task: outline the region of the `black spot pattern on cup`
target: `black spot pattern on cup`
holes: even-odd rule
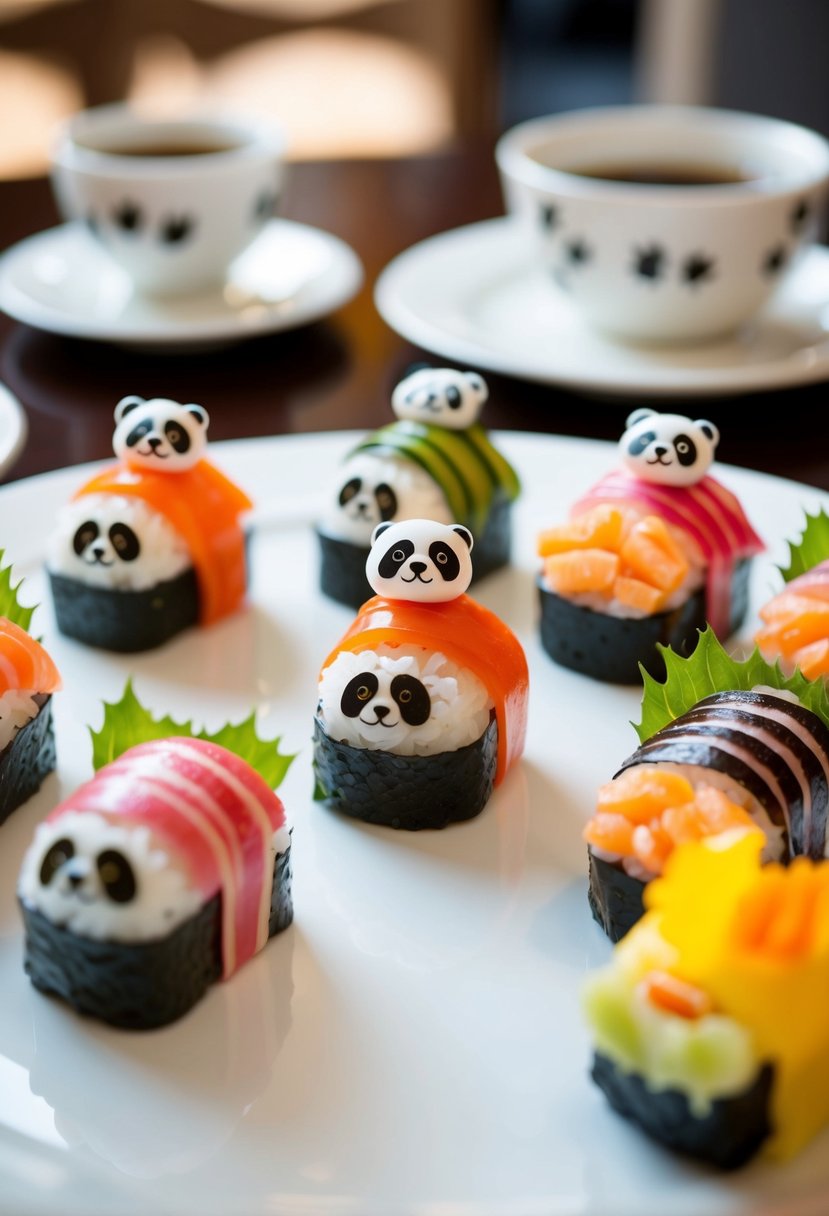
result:
[[[784,245],[780,244],[767,252],[762,261],[761,272],[768,277],[773,277],[779,274],[785,266],[788,259],[787,251]]]
[[[682,282],[690,287],[695,288],[710,281],[714,277],[715,259],[705,254],[696,252],[686,256],[681,265],[680,275]]]
[[[265,189],[259,193],[254,202],[252,214],[255,222],[264,223],[274,215],[278,202],[278,196],[276,192],[272,190]]]
[[[656,282],[664,276],[667,256],[666,249],[654,243],[649,245],[634,248],[633,271],[634,276]]]
[[[113,220],[115,225],[127,233],[132,234],[138,233],[144,225],[144,218],[141,208],[135,203],[129,200],[125,200],[113,211]]]
[[[790,213],[789,222],[791,231],[796,234],[802,231],[811,213],[811,209],[806,199],[800,199],[795,205]]]
[[[190,239],[195,229],[195,219],[186,215],[170,216],[162,220],[159,230],[159,240],[166,245],[179,245]]]
[[[581,238],[575,238],[565,243],[565,254],[570,264],[574,266],[583,266],[591,260],[593,255],[592,251],[585,241]]]
[[[556,205],[549,203],[541,203],[539,209],[539,220],[542,228],[547,231],[552,231],[559,226],[559,210]]]

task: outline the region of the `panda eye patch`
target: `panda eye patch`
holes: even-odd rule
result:
[[[47,886],[61,867],[74,856],[75,851],[72,841],[63,837],[51,845],[44,857],[41,865],[39,877],[42,885]]]
[[[73,540],[73,548],[76,555],[80,556],[83,552],[99,535],[99,527],[94,521],[90,520],[81,524],[76,531]]]
[[[441,576],[445,581],[450,582],[456,579],[460,572],[460,563],[457,556],[451,547],[443,541],[435,541],[430,545],[428,553],[431,560],[437,568]]]
[[[354,718],[358,717],[363,706],[374,697],[379,687],[379,682],[376,675],[370,672],[363,672],[352,678],[346,686],[342,694],[340,706],[345,717]]]
[[[135,447],[141,439],[143,439],[153,428],[152,420],[146,419],[141,422],[131,431],[126,440],[126,447]]]
[[[658,438],[654,431],[647,431],[632,440],[628,447],[628,451],[630,455],[635,456],[639,455],[653,442]]]
[[[680,434],[675,438],[674,443],[679,463],[685,467],[689,467],[693,465],[697,458],[697,449],[693,440],[688,435]]]
[[[186,430],[181,426],[174,422],[167,421],[164,427],[165,436],[176,452],[183,454],[189,450],[190,446],[190,438]]]
[[[453,385],[448,387],[445,394],[447,402],[451,409],[459,409],[462,403],[461,394],[459,390],[456,386]]]
[[[414,543],[406,538],[398,542],[390,551],[386,552],[378,565],[379,576],[385,579],[393,578],[397,573],[399,569],[413,554],[415,550]]]
[[[115,523],[109,530],[109,538],[119,558],[126,562],[133,561],[138,558],[140,551],[140,543],[135,533],[128,525],[121,523]]]
[[[409,726],[420,726],[428,720],[431,710],[431,699],[427,690],[420,680],[410,675],[398,675],[392,679],[390,687],[391,696],[398,706],[403,719]]]
[[[385,483],[380,483],[376,488],[375,493],[378,507],[381,519],[384,522],[392,519],[397,510],[397,498],[392,488]]]
[[[103,850],[95,860],[101,882],[108,897],[116,903],[128,903],[134,898],[137,888],[134,872],[127,858],[117,850]]]
[[[362,484],[361,479],[356,477],[349,480],[342,488],[339,495],[339,502],[340,506],[344,506],[359,493]]]

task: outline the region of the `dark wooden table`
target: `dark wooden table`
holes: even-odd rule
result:
[[[364,263],[367,278],[359,296],[329,319],[293,332],[257,339],[229,350],[186,356],[134,354],[109,346],[50,336],[0,316],[0,377],[23,402],[31,424],[28,445],[6,480],[111,454],[112,408],[127,393],[199,401],[210,411],[212,439],[376,426],[390,419],[389,394],[397,377],[410,362],[425,355],[388,329],[373,307],[372,290],[378,274],[390,259],[412,244],[435,233],[502,213],[503,207],[490,147],[480,144],[419,159],[301,164],[293,168],[283,210],[287,216],[332,231],[350,243]],[[829,386],[816,385],[772,394],[671,402],[672,409],[710,418],[722,429],[720,459],[795,478],[829,489],[829,453],[825,405]],[[601,401],[560,389],[487,374],[492,394],[484,419],[488,426],[618,438],[627,412],[641,401]],[[0,183],[0,248],[58,221],[47,181],[39,180]]]

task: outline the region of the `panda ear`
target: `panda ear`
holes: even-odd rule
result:
[[[114,418],[117,425],[124,417],[139,406],[145,403],[145,398],[135,395],[130,395],[121,399],[116,406],[114,413]]]
[[[192,403],[184,406],[185,410],[199,422],[202,426],[207,427],[209,423],[209,416],[207,412],[202,406]]]
[[[650,408],[639,408],[631,413],[628,417],[625,424],[625,429],[628,429],[648,417],[655,416],[658,412]]]
[[[486,382],[482,376],[476,372],[467,370],[464,374],[468,383],[473,390],[482,395],[482,400],[486,400],[488,396],[488,387]]]
[[[391,521],[385,521],[377,524],[372,533],[370,544],[372,548],[379,538],[386,530],[392,526]]]
[[[713,447],[716,447],[720,438],[720,434],[717,427],[708,420],[696,420],[694,424],[697,427],[703,432],[711,442]]]
[[[456,525],[452,525],[452,531],[459,535],[466,543],[470,551],[472,550],[474,542],[472,534],[469,529],[462,525],[454,524]]]

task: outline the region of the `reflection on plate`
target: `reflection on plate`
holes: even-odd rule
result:
[[[723,395],[768,390],[829,379],[829,250],[818,246],[805,253],[765,312],[733,335],[711,343],[682,347],[627,344],[590,330],[554,285],[517,224],[506,217],[448,232],[421,242],[395,259],[382,273],[375,288],[375,303],[386,322],[405,338],[445,357],[504,374],[605,395]]]
[[[527,648],[533,681],[527,755],[476,821],[440,832],[398,833],[337,818],[313,804],[309,744],[318,665],[352,615],[317,595],[309,490],[331,475],[355,437],[343,434],[217,444],[216,460],[259,501],[250,609],[209,631],[182,636],[154,655],[114,656],[88,651],[57,636],[48,603],[34,620],[61,669],[67,690],[55,698],[59,772],[0,829],[0,1207],[16,1216],[147,1216],[263,1216],[273,1213],[373,1216],[459,1212],[472,1216],[802,1216],[829,1206],[829,1159],[825,1135],[785,1169],[755,1164],[735,1177],[720,1178],[671,1158],[611,1113],[587,1078],[590,1048],[579,1017],[579,991],[585,972],[610,952],[587,910],[585,857],[580,832],[596,790],[633,746],[638,697],[632,690],[600,686],[551,664],[536,641],[533,538],[614,460],[612,446],[536,435],[500,435],[497,443],[523,475],[516,566],[481,585],[480,599],[511,622]],[[293,822],[296,922],[226,985],[214,985],[190,1015],[171,1027],[145,1035],[109,1030],[34,992],[21,970],[22,940],[13,890],[20,859],[40,818],[91,771],[87,723],[99,724],[101,699],[115,700],[130,672],[145,702],[175,716],[195,714],[212,726],[259,703],[263,728],[299,754],[280,792]],[[0,490],[5,545],[31,601],[45,594],[39,563],[56,508],[87,475],[72,468]],[[722,478],[741,495],[758,529],[776,540],[753,585],[754,604],[779,582],[772,566],[807,509],[825,501],[815,490],[726,468]]]
[[[106,255],[82,225],[65,224],[26,239],[0,257],[0,308],[17,320],[54,333],[145,348],[174,349],[203,347],[293,328],[325,316],[354,296],[362,281],[362,268],[356,254],[342,240],[322,230],[277,218],[269,222],[250,247],[232,264],[224,288],[194,296],[156,300],[136,294],[126,273]]]
[[[4,384],[0,384],[0,477],[8,472],[22,451],[28,431],[28,425],[26,416],[20,403]]]

